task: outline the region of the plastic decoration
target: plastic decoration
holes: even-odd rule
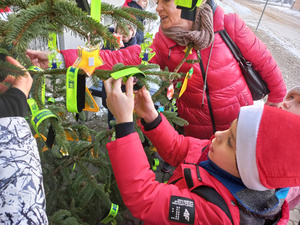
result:
[[[144,42],[140,45],[141,47],[141,52],[139,56],[142,60],[141,64],[147,65],[152,58],[153,58],[156,53],[154,52],[153,51],[150,47],[152,45],[153,39],[153,34],[149,34],[148,31],[145,36],[145,38]]]
[[[74,63],[73,66],[81,69],[85,71],[88,76],[91,76],[97,67],[98,67],[104,64],[103,61],[100,56],[100,49],[99,45],[94,46],[88,45],[86,46],[78,46],[78,57]]]
[[[179,99],[185,91],[187,87],[188,78],[189,80],[192,76],[193,72],[193,67],[191,67],[189,71],[188,71],[186,75],[183,83],[179,94]]]

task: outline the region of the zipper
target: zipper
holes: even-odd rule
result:
[[[199,64],[200,66],[203,79],[204,86],[203,87],[203,91],[202,108],[204,104],[204,95],[206,94],[207,101],[210,115],[212,124],[213,132],[214,134],[216,131],[215,122],[212,109],[211,103],[210,99],[209,90],[208,86],[206,85],[207,73],[205,71],[201,55],[200,50],[197,50],[198,59],[200,60]],[[210,55],[211,55],[212,49],[211,48]],[[208,63],[209,65],[210,58],[209,56],[209,60]],[[213,47],[213,43],[212,46],[212,48]],[[208,64],[207,67],[208,69]]]

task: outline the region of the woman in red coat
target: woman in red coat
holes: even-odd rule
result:
[[[228,129],[232,121],[237,117],[240,107],[253,104],[252,96],[237,62],[218,32],[225,29],[245,57],[259,73],[268,86],[270,92],[266,104],[275,105],[283,100],[286,92],[286,87],[280,70],[270,52],[238,15],[234,14],[224,14],[224,10],[215,4],[213,0],[204,0],[196,12],[195,21],[180,18],[182,10],[177,8],[173,0],[166,1],[158,0],[156,9],[161,19],[161,25],[151,47],[157,53],[150,61],[159,65],[163,71],[167,66],[169,71],[173,71],[184,57],[186,46],[192,41],[193,49],[187,59],[196,59],[201,58],[204,72],[201,72],[200,63],[190,64],[184,63],[178,72],[187,73],[192,66],[194,70],[192,78],[188,80],[187,89],[177,102],[179,116],[188,121],[189,125],[184,128],[185,135],[200,138],[209,138],[215,131]],[[137,65],[141,63],[140,54],[140,46],[132,46],[120,51],[101,51],[100,55],[105,63],[100,69],[111,69],[116,63],[123,63],[127,65]],[[77,49],[61,51],[67,67],[71,66],[77,58]],[[27,51],[35,64],[44,63],[43,60],[49,60],[39,52]]]

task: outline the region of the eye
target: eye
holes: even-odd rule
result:
[[[227,141],[227,145],[232,148],[231,139],[231,137],[229,137]]]

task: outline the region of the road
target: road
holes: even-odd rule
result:
[[[284,7],[270,3],[266,7],[264,14],[257,30],[256,35],[265,43],[277,62],[281,70],[288,89],[289,89],[296,85],[300,85],[300,12]],[[263,10],[265,6],[265,2],[252,0],[220,0],[219,3],[227,12],[234,12],[239,15],[254,32],[256,29]]]

